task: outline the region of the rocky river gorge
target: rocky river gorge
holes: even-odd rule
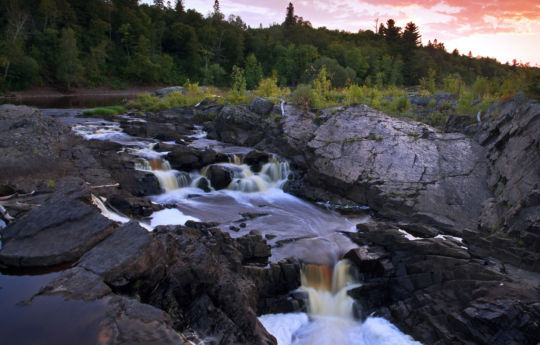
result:
[[[133,113],[98,119],[81,118],[77,110],[54,110],[5,105],[0,107],[0,200],[2,207],[0,263],[1,338],[8,343],[32,344],[37,343],[76,344],[360,344],[537,344],[540,340],[540,239],[540,104],[518,98],[493,108],[477,122],[457,117],[442,131],[414,121],[393,118],[363,105],[310,112],[286,104],[282,109],[260,98],[249,106],[225,106],[212,102],[154,113]]]

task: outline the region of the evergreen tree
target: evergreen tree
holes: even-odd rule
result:
[[[215,0],[213,8],[214,10],[212,17],[216,19],[223,20],[224,16],[220,9],[220,5],[218,0]]]
[[[84,68],[78,57],[79,53],[75,36],[75,32],[70,28],[64,28],[61,35],[57,66],[56,78],[60,81],[65,82],[68,91],[71,88],[72,84],[81,81],[84,72]]]
[[[176,13],[178,13],[179,14],[184,12],[184,9],[183,0],[177,0],[176,2],[175,9]]]
[[[419,34],[419,30],[415,23],[411,22],[407,23],[402,36],[403,39],[409,47],[416,47],[421,45],[421,35]]]
[[[387,39],[391,41],[396,41],[400,38],[401,28],[402,27],[399,27],[395,26],[395,21],[392,19],[388,19],[386,27],[384,30],[384,34],[386,38]]]
[[[287,8],[286,18],[284,23],[285,25],[285,27],[290,27],[294,26],[297,22],[297,19],[294,13],[294,7],[292,3],[293,2],[290,2]]]
[[[160,9],[164,9],[165,8],[164,1],[165,0],[154,0],[153,3],[154,1],[154,6],[155,6]]]

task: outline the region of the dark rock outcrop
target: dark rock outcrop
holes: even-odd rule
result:
[[[209,180],[213,188],[217,190],[224,189],[231,183],[234,176],[234,171],[226,166],[220,165],[210,165],[206,172],[206,176]]]
[[[58,185],[60,191],[54,194],[47,203],[28,212],[27,216],[4,229],[2,237],[3,246],[0,250],[0,263],[12,267],[46,267],[74,261],[113,232],[114,228],[114,223],[102,216],[97,208],[91,204],[91,198],[90,193],[80,180],[70,180]]]
[[[267,115],[271,113],[273,109],[274,105],[272,102],[266,99],[258,97],[257,97],[253,99],[249,105],[249,109],[253,112],[260,115]]]
[[[370,244],[370,246],[354,250],[347,255],[355,264],[363,279],[363,285],[348,292],[362,304],[366,313],[374,312],[389,319],[403,330],[424,343],[429,344],[473,343],[482,344],[534,344],[539,341],[540,324],[536,321],[540,315],[537,303],[540,294],[536,279],[527,274],[523,275],[509,266],[503,274],[499,269],[501,265],[492,261],[480,260],[471,256],[466,246],[461,240],[448,236],[419,238],[406,233],[395,225],[380,223],[369,223],[360,225],[358,234],[349,234],[360,245]]]
[[[69,152],[75,139],[74,135],[56,119],[49,117],[44,117],[38,109],[24,106],[8,105],[0,105],[0,185],[10,185],[16,189],[28,192],[33,190],[48,189],[57,180],[75,171],[73,163],[69,161]]]

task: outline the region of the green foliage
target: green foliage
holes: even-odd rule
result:
[[[473,107],[474,98],[474,94],[471,92],[465,92],[460,98],[457,105],[456,110],[458,113],[465,114],[472,114],[476,111]]]
[[[69,28],[62,29],[62,33],[58,56],[58,66],[56,76],[59,80],[64,82],[69,90],[73,83],[81,82],[83,77],[84,68],[78,56],[79,52],[75,36],[75,32]]]
[[[282,87],[313,82],[323,65],[333,87],[341,88],[356,84],[384,90],[390,86],[421,85],[426,92],[435,93],[437,81],[451,80],[458,73],[464,85],[473,85],[473,92],[478,96],[513,94],[521,89],[540,94],[540,69],[525,65],[501,65],[493,59],[467,57],[456,52],[449,54],[441,42],[431,42],[424,46],[420,45],[420,28],[410,21],[402,31],[391,18],[382,23],[378,34],[366,29],[353,33],[322,28],[314,29],[308,21],[295,15],[292,3],[288,8],[284,24],[257,29],[248,28],[240,17],[232,16],[226,21],[216,1],[213,13],[206,17],[194,10],[186,10],[182,1],[172,2],[170,8],[163,0],[156,0],[155,5],[129,0],[97,1],[34,0],[30,1],[9,1],[18,6],[0,6],[0,55],[1,87],[12,89],[39,85],[94,86],[162,83],[180,85],[188,78],[204,85],[234,86],[233,66],[244,66],[246,88],[252,90],[259,87],[260,81],[276,72],[275,83]],[[330,91],[320,100],[321,104],[343,103],[348,96],[342,92]],[[463,88],[445,85],[445,88],[463,92]]]
[[[421,88],[431,93],[431,94],[435,93],[436,89],[436,73],[435,69],[429,68],[427,77],[422,77],[420,80],[420,84]]]
[[[233,70],[231,74],[232,86],[230,94],[227,98],[227,103],[232,104],[238,104],[247,103],[246,86],[246,82],[245,73],[243,69],[237,66],[233,66]]]
[[[87,110],[82,113],[83,116],[103,115],[107,115],[112,116],[124,113],[127,111],[125,107],[121,106],[109,106],[111,107],[94,108],[96,109]]]
[[[397,112],[402,112],[400,113],[406,112],[410,109],[411,105],[407,95],[405,94],[404,94],[394,98],[392,105],[393,110]]]
[[[252,90],[256,88],[263,77],[262,67],[256,58],[254,54],[250,54],[246,60],[246,66],[245,71],[246,85],[247,89]]]
[[[310,85],[301,84],[297,86],[297,87],[293,93],[291,99],[292,103],[306,110],[307,110],[314,106],[315,98],[314,91]]]
[[[465,90],[465,86],[466,86],[460,75],[456,73],[447,76],[443,79],[444,87],[444,91],[454,94],[459,96],[460,98]]]
[[[472,87],[472,91],[476,96],[480,97],[484,97],[491,93],[490,82],[487,78],[479,76],[478,76],[475,81]]]
[[[262,97],[278,97],[287,95],[291,93],[290,89],[286,88],[280,88],[277,84],[277,75],[273,75],[272,77],[263,79],[259,82],[258,88],[254,91],[256,95]]]

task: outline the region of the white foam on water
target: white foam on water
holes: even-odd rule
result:
[[[463,240],[462,238],[449,235],[442,235],[440,234],[434,237],[436,239],[449,240],[457,242],[456,244],[458,243],[463,244]],[[468,248],[466,246],[460,245],[460,248],[466,249],[467,250]]]
[[[276,338],[278,345],[287,345],[291,344],[294,335],[301,327],[305,327],[310,321],[306,313],[291,313],[289,314],[269,314],[260,316],[259,319],[268,332]]]
[[[398,229],[400,233],[402,233],[405,238],[412,241],[418,240],[422,240],[425,238],[417,237],[415,236],[402,229]]]
[[[125,217],[120,215],[119,214],[112,211],[107,208],[101,199],[92,194],[92,202],[95,206],[99,208],[102,215],[111,220],[117,222],[122,223],[126,223],[130,221],[130,218]]]
[[[307,314],[303,313],[296,313],[294,314],[276,314],[262,315],[259,319],[268,332],[276,337],[279,345],[396,345],[421,345],[421,343],[416,341],[409,336],[403,333],[387,320],[379,317],[369,317],[363,322],[353,320],[334,316],[316,316],[309,320]]]
[[[177,209],[165,209],[160,211],[155,212],[151,215],[151,219],[150,226],[154,228],[161,225],[185,225],[186,222],[190,220],[195,221],[201,221],[195,217],[187,216]]]

